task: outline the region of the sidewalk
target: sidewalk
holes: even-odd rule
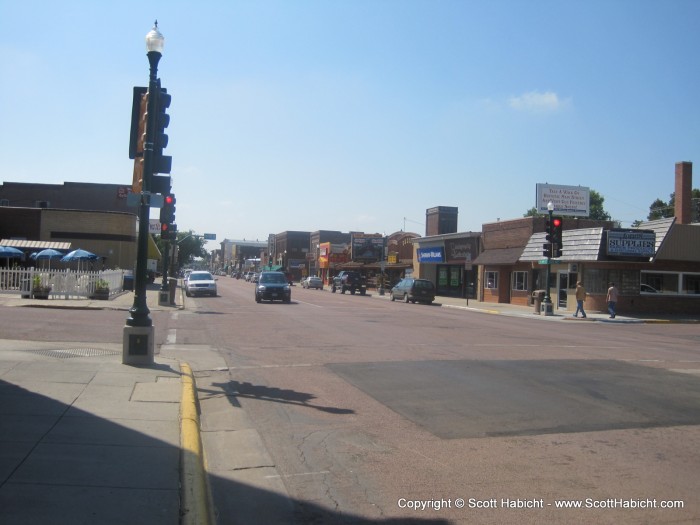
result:
[[[610,323],[699,323],[700,319],[695,319],[688,316],[668,315],[645,316],[640,314],[630,315],[616,315],[615,319],[610,319],[608,313],[588,311],[585,319],[581,317],[573,317],[573,311],[560,310],[555,308],[552,316],[547,316],[535,313],[534,306],[520,306],[507,303],[495,303],[478,301],[471,299],[437,296],[433,304],[446,308],[451,308],[505,316],[527,318],[535,320],[550,321],[589,322],[596,321]],[[368,294],[373,297],[385,300],[391,300],[388,290],[382,297],[375,290]]]
[[[161,353],[150,366],[122,365],[122,344],[103,343],[64,343],[0,340],[0,514],[4,525],[62,524],[93,523],[105,524],[142,523],[163,524],[208,523],[207,519],[193,519],[192,495],[198,496],[204,484],[201,474],[201,452],[186,443],[194,441],[186,423],[198,425],[195,392],[191,387],[191,373],[187,364]],[[29,300],[5,296],[0,298],[0,303],[11,306],[74,308],[113,308],[127,311],[133,305],[133,292],[128,292],[110,301],[72,300]],[[151,311],[178,308],[158,305],[158,290],[147,291],[147,303]],[[195,415],[184,416],[186,408]]]

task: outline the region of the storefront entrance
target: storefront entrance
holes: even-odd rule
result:
[[[469,270],[465,270],[463,265],[437,265],[437,277],[436,281],[437,295],[462,298],[467,297],[472,299],[476,299],[476,292],[477,272],[475,269]]]

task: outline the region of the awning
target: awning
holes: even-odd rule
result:
[[[334,270],[359,270],[365,267],[364,263],[358,262],[346,262],[342,263],[336,263],[333,267]]]
[[[397,270],[403,270],[413,268],[413,263],[384,263],[384,271]],[[374,262],[376,263],[371,263],[364,265],[364,269],[380,270],[382,262]]]
[[[523,251],[524,247],[519,247],[513,248],[494,249],[486,250],[477,256],[472,262],[472,264],[479,265],[511,265],[517,263]]]
[[[69,250],[71,246],[71,242],[58,242],[52,241],[30,240],[2,239],[0,241],[0,245],[13,247],[21,249],[40,250],[46,249]]]
[[[261,266],[260,269],[262,271],[281,271],[283,270],[283,266],[279,265],[272,265],[274,266],[264,265],[266,266]]]
[[[148,235],[148,254],[147,258],[150,259],[157,260],[161,258],[161,253],[152,235]]]

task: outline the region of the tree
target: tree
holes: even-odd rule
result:
[[[590,190],[590,197],[589,218],[595,220],[610,221],[612,216],[604,210],[604,197],[595,190]],[[533,207],[526,212],[523,216],[525,217],[538,216],[539,214],[537,208]]]
[[[180,268],[187,264],[191,263],[194,258],[206,258],[207,254],[204,248],[205,241],[203,237],[194,235],[192,231],[190,231],[182,234],[178,233],[178,244],[179,248],[178,255],[178,263]]]
[[[670,194],[669,202],[665,202],[659,198],[658,198],[650,205],[647,220],[651,221],[660,219],[673,217],[675,214],[675,192]],[[691,192],[691,199],[697,202],[700,198],[700,189],[694,188]],[[693,220],[697,220],[696,216]]]
[[[206,258],[207,254],[204,248],[205,241],[203,237],[195,235],[192,231],[186,232],[181,232],[177,231],[178,257],[177,266],[180,268],[189,263],[196,257]],[[157,245],[162,254],[165,250],[165,242],[158,236],[156,240]]]
[[[589,218],[591,219],[605,221],[610,221],[611,217],[609,213],[605,211],[604,206],[604,197],[596,191],[591,189],[590,192],[590,207]]]

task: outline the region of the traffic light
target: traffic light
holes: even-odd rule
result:
[[[554,241],[553,224],[553,220],[547,219],[546,224],[546,239],[547,243],[553,243]]]
[[[160,220],[161,224],[173,224],[175,220],[176,203],[176,199],[174,194],[168,194],[163,196],[163,205],[160,211]]]
[[[563,220],[559,217],[552,218],[551,234],[553,238],[552,241],[560,247],[562,246],[563,224]]]
[[[153,157],[153,173],[164,173],[169,174],[171,171],[172,161],[172,157],[163,155],[163,150],[168,146],[168,135],[164,132],[170,122],[170,115],[166,113],[171,103],[171,97],[165,88],[161,88],[159,83],[157,102],[157,107],[155,119],[155,131]]]
[[[558,258],[562,257],[562,246],[559,244],[557,244],[556,247],[553,252],[553,258]]]
[[[143,162],[144,140],[146,127],[148,98],[147,89],[144,87],[133,87],[132,113],[131,124],[129,150],[129,158],[134,160],[134,166],[132,180],[132,192],[138,194],[142,192],[143,186]]]
[[[550,243],[546,243],[542,245],[543,249],[542,254],[543,256],[548,258],[552,258],[553,254],[553,250],[552,249],[553,245]]]
[[[164,240],[177,240],[177,225],[169,223],[161,223],[161,238]]]
[[[170,194],[172,185],[171,177],[168,175],[153,175],[151,179],[151,183],[150,188],[151,193],[155,193],[165,195]]]

